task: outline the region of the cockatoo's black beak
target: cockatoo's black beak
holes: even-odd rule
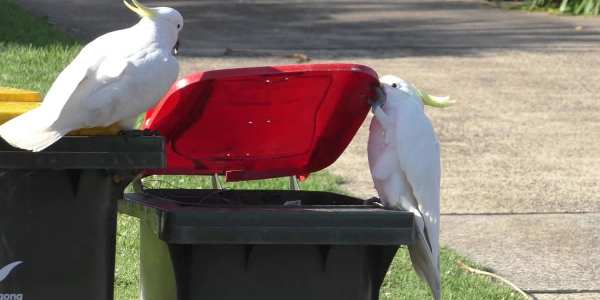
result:
[[[386,99],[386,94],[383,85],[378,87],[377,87],[375,91],[375,99],[370,100],[369,103],[371,105],[373,112],[375,108],[376,107],[383,107],[385,103]]]
[[[175,44],[173,48],[173,55],[176,55],[174,56],[178,55],[179,51],[180,42],[179,39],[178,39]]]

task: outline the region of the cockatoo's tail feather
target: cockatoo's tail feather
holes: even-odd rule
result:
[[[431,253],[431,249],[426,238],[419,232],[418,238],[414,245],[408,247],[411,261],[415,271],[421,279],[425,281],[429,286],[434,300],[438,300],[441,299],[441,278],[439,274],[439,267],[435,261],[438,261]]]
[[[155,16],[155,13],[150,9],[146,7],[140,3],[136,0],[130,0],[133,4],[129,4],[128,0],[123,0],[124,4],[130,9],[140,16],[141,17],[146,17],[151,18]]]
[[[452,105],[456,103],[454,100],[447,96],[436,96],[430,95],[422,91],[417,88],[415,88],[419,96],[424,104],[430,106],[440,108],[444,108]]]
[[[46,148],[61,138],[67,131],[58,130],[54,129],[50,126],[45,126],[40,121],[45,119],[47,116],[46,112],[40,107],[27,112],[19,116],[8,121],[0,126],[0,136],[7,142],[14,147],[37,152]]]

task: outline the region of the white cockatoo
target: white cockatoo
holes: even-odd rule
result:
[[[439,261],[440,180],[441,176],[440,146],[431,123],[424,111],[424,103],[432,106],[443,107],[451,104],[448,98],[430,96],[421,92],[410,84],[395,76],[387,75],[380,78],[381,87],[379,100],[373,104],[374,117],[371,122],[368,144],[368,160],[375,187],[384,206],[390,209],[405,210],[414,213],[417,232],[416,243],[408,247],[413,267],[418,275],[430,285],[434,300],[441,299],[441,283]]]
[[[72,62],[59,74],[39,107],[17,117],[0,126],[0,136],[14,147],[35,151],[41,151],[52,144],[71,131],[84,128],[109,126],[117,122],[124,129],[133,129],[138,115],[151,107],[162,97],[177,78],[179,71],[179,66],[174,56],[178,49],[178,35],[183,26],[183,17],[174,9],[166,7],[147,8],[135,0],[125,1],[125,5],[140,16],[141,20],[132,27],[107,33],[97,38],[85,46]]]

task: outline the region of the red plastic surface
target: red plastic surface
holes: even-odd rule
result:
[[[144,129],[157,130],[166,138],[167,169],[148,171],[152,174],[225,174],[228,181],[259,179],[294,175],[301,176],[323,169],[335,161],[347,146],[364,120],[370,107],[368,101],[375,96],[375,88],[379,83],[377,74],[367,66],[348,64],[317,64],[220,70],[193,74],[178,81],[158,104],[146,114]]]

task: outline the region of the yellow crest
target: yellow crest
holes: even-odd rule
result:
[[[155,14],[152,10],[143,5],[136,0],[130,0],[132,3],[131,5],[128,1],[128,0],[123,0],[124,4],[131,10],[133,11],[141,17],[145,17],[152,18]]]

